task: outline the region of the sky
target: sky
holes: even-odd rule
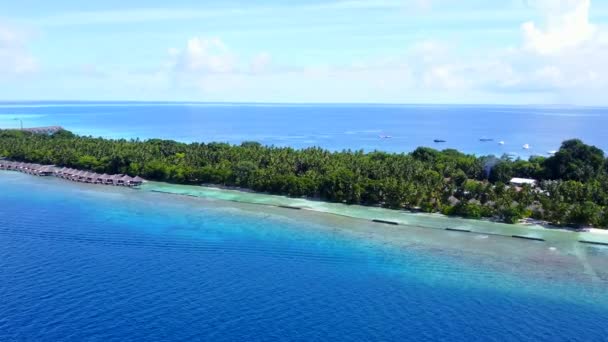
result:
[[[608,0],[289,0],[239,0],[217,1],[193,0],[101,0],[0,0],[0,101],[36,100],[259,102],[296,103],[452,103],[608,105]]]

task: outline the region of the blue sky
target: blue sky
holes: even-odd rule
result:
[[[200,1],[188,0],[158,1],[0,0],[0,100],[159,100],[182,101],[426,103],[473,103],[606,105],[608,85],[608,0],[392,0]]]

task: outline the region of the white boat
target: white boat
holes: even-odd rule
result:
[[[379,137],[382,139],[389,139],[393,137],[390,135],[380,135]]]
[[[499,145],[503,145],[506,143],[503,141],[499,141],[498,145],[499,143]]]
[[[548,151],[547,154],[549,155],[553,155],[557,153],[557,151],[555,150],[550,150],[552,151]]]
[[[529,149],[530,147],[530,145],[529,144],[525,144],[521,147],[524,149]]]

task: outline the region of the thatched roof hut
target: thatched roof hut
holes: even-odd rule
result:
[[[133,178],[132,181],[133,182],[140,183],[140,184],[144,182],[145,180],[142,178],[138,176],[137,176]]]

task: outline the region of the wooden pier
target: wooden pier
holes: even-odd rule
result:
[[[120,174],[114,175],[102,174],[69,168],[63,167],[57,167],[53,165],[44,165],[32,163],[17,162],[0,159],[0,170],[9,170],[16,171],[38,176],[53,176],[67,180],[84,183],[132,187],[142,185],[145,180],[139,177],[132,177]]]

